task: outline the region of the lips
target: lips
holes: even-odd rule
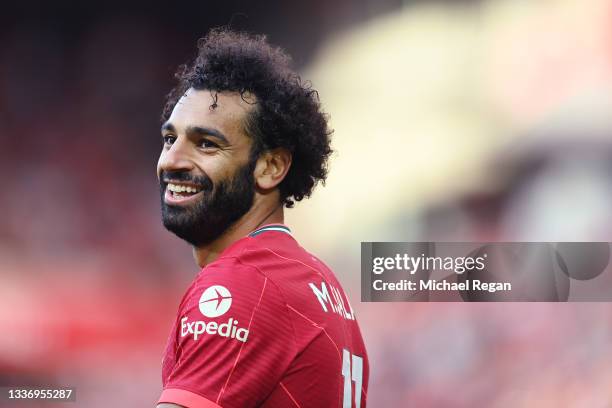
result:
[[[165,190],[164,199],[167,204],[185,204],[195,200],[195,197],[202,193],[203,189],[202,186],[197,185],[188,183],[168,182]]]

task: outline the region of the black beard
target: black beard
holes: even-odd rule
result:
[[[253,203],[255,191],[255,184],[253,176],[255,162],[251,161],[237,170],[234,176],[219,182],[215,185],[210,178],[203,176],[194,177],[184,172],[162,172],[160,179],[162,219],[165,228],[187,242],[194,246],[200,246],[209,244],[218,238],[250,209]],[[165,179],[189,182],[203,187],[201,199],[187,207],[167,205],[164,200],[166,185]]]

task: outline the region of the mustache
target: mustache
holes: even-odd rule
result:
[[[163,189],[170,181],[183,182],[193,184],[199,186],[204,190],[210,191],[213,187],[213,183],[211,179],[207,176],[203,175],[193,175],[188,172],[178,171],[162,171],[160,174],[160,185]]]

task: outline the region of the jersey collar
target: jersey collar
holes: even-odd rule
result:
[[[252,232],[247,236],[252,237],[254,237],[262,233],[269,231],[274,231],[286,233],[286,234],[291,235],[291,233],[290,229],[286,226],[282,224],[270,224],[261,227]]]

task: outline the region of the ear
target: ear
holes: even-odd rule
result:
[[[266,190],[272,189],[278,186],[282,181],[284,179],[290,168],[292,160],[292,155],[286,148],[277,148],[263,152],[258,159],[256,165],[254,172],[254,175],[257,187]]]

